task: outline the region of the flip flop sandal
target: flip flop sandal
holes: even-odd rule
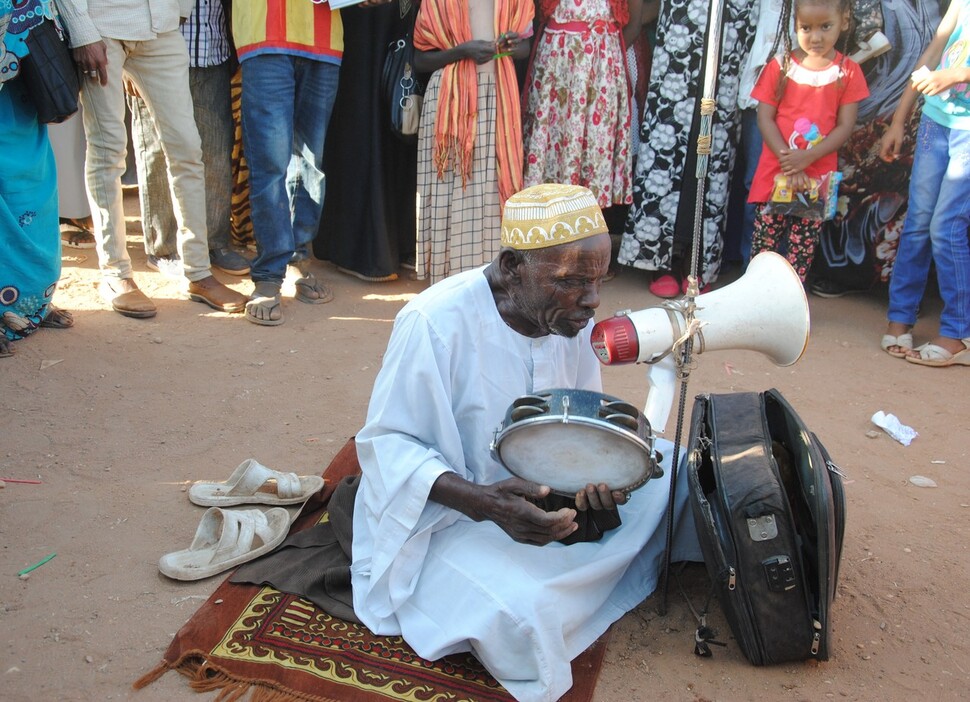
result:
[[[902,358],[906,357],[913,349],[913,339],[912,334],[907,332],[896,336],[887,333],[883,335],[880,345],[883,350],[893,357]],[[903,349],[902,351],[893,351],[889,349],[894,346]]]
[[[299,301],[308,304],[323,304],[331,301],[335,298],[332,290],[317,279],[313,274],[300,278],[295,281],[296,292],[294,297]],[[313,291],[317,296],[309,296],[306,291]]]
[[[284,473],[273,470],[261,464],[254,459],[247,459],[236,468],[225,482],[197,482],[190,487],[188,494],[190,501],[200,506],[229,506],[245,504],[261,504],[278,506],[302,504],[311,496],[323,488],[325,481],[321,476],[299,476],[294,473]]]
[[[284,323],[284,319],[282,315],[281,300],[280,294],[272,296],[259,296],[253,297],[246,303],[245,312],[245,316],[247,320],[255,324],[265,326],[277,326]],[[270,316],[257,317],[254,313],[256,309],[260,309],[272,315],[273,310],[280,309],[280,315],[277,319]]]
[[[46,315],[40,323],[40,327],[45,328],[60,329],[71,328],[74,324],[74,319],[72,314],[66,310],[62,310],[51,305],[48,307],[48,311]]]
[[[258,509],[228,510],[213,507],[205,512],[189,548],[164,555],[160,558],[158,565],[160,572],[167,577],[178,580],[198,580],[212,576],[254,559],[276,548],[285,538],[289,530],[290,520],[288,510],[281,508],[273,508],[264,513]]]

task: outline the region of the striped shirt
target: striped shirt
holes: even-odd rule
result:
[[[122,41],[145,41],[155,39],[160,34],[178,29],[181,17],[189,17],[193,0],[55,0],[69,33],[71,47],[75,48],[99,41],[104,37]]]
[[[221,0],[195,0],[195,7],[189,18],[180,28],[188,47],[190,66],[196,68],[208,67],[220,65],[230,58],[230,45],[227,34],[228,30],[224,7]]]
[[[232,30],[239,60],[244,61],[250,57],[265,54],[282,54],[293,55],[336,64],[341,62],[343,50],[343,30],[339,11],[333,11],[326,2],[319,3],[308,0],[233,0]]]

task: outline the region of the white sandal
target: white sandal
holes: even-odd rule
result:
[[[907,356],[906,361],[916,364],[933,367],[946,367],[954,365],[970,366],[970,337],[961,340],[964,346],[963,351],[951,352],[937,344],[927,343],[917,348],[918,356]]]
[[[254,559],[276,548],[285,538],[289,530],[290,520],[288,510],[281,508],[273,508],[264,513],[260,509],[226,510],[214,507],[205,512],[189,548],[163,555],[158,562],[159,571],[169,578],[185,581],[207,578]],[[260,545],[252,548],[258,538]]]
[[[294,473],[284,473],[273,470],[261,464],[254,459],[247,459],[236,468],[225,482],[197,482],[190,487],[188,494],[190,501],[201,506],[232,506],[246,504],[260,504],[279,506],[302,504],[311,496],[323,488],[325,481],[321,476],[299,476]]]
[[[887,333],[883,335],[880,346],[885,351],[890,355],[897,358],[905,358],[913,349],[913,337],[911,333],[907,332],[896,336]],[[902,352],[889,350],[894,346],[902,348]]]

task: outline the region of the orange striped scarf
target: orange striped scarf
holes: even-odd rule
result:
[[[465,59],[446,65],[442,70],[435,124],[434,162],[440,178],[449,166],[459,173],[464,187],[471,172],[477,124],[477,74],[475,62]],[[517,80],[511,56],[496,59],[497,106],[496,145],[499,197],[502,203],[522,187],[523,155],[521,122]],[[431,51],[452,48],[471,39],[467,0],[425,0],[421,4],[413,32],[413,42],[416,50]],[[531,0],[495,0],[495,37],[507,31],[515,31],[521,34],[530,30],[535,7]]]

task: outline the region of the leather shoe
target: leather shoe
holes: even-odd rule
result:
[[[245,308],[248,298],[242,294],[225,286],[211,275],[198,281],[190,281],[188,285],[188,291],[190,299],[207,304],[214,309],[225,312],[242,312]]]
[[[135,318],[149,318],[155,316],[157,311],[155,304],[138,288],[133,279],[128,278],[102,280],[99,290],[102,297],[111,306],[113,310],[124,316]]]

